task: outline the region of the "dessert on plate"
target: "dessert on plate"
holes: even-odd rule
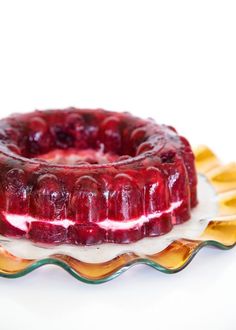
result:
[[[192,149],[188,141],[177,133],[174,127],[156,124],[153,120],[146,120],[135,117],[128,113],[119,113],[100,109],[94,110],[70,108],[62,110],[35,111],[27,114],[15,114],[0,121],[0,234],[8,237],[25,238],[39,244],[58,244],[91,245],[103,243],[131,243],[143,238],[162,235],[170,231],[174,225],[180,224],[190,219],[191,210],[197,203],[197,179]]]

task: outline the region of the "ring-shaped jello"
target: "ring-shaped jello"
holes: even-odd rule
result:
[[[192,150],[187,140],[178,134],[173,127],[157,124],[152,120],[145,120],[135,117],[128,113],[111,112],[100,109],[93,110],[70,108],[70,109],[37,111],[25,114],[15,114],[0,121],[0,234],[11,237],[25,238],[40,244],[63,244],[90,245],[108,242],[113,243],[129,243],[148,237],[161,235],[170,231],[174,225],[187,221],[190,217],[191,208],[197,204],[197,179]]]

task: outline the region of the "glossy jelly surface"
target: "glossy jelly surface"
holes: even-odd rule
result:
[[[152,120],[144,120],[133,116],[128,113],[117,113],[100,109],[94,110],[68,108],[70,109],[38,111],[26,114],[16,114],[0,121],[0,233],[4,236],[26,238],[41,244],[63,244],[92,245],[106,242],[119,243],[127,243],[134,242],[144,237],[157,236],[169,232],[173,226],[189,219],[191,208],[197,204],[197,180],[193,152],[187,140],[178,134],[173,127],[157,124]]]

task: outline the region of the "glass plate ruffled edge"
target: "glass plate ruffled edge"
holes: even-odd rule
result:
[[[132,266],[138,264],[145,264],[155,269],[168,274],[175,273],[185,268],[191,261],[200,249],[205,246],[213,246],[224,250],[232,248],[236,243],[236,163],[232,163],[227,165],[223,165],[212,151],[205,146],[199,146],[195,151],[196,166],[199,174],[203,174],[214,188],[217,194],[217,201],[220,212],[220,216],[210,220],[204,231],[195,239],[189,239],[181,238],[172,242],[164,249],[157,253],[149,255],[140,255],[136,253],[130,252],[123,253],[108,261],[99,263],[90,263],[79,260],[71,256],[63,254],[52,254],[45,258],[37,259],[25,259],[17,257],[10,253],[2,246],[0,246],[0,276],[8,278],[16,278],[25,275],[42,266],[48,264],[56,265],[61,267],[77,279],[86,283],[99,284],[115,278],[124,272]]]

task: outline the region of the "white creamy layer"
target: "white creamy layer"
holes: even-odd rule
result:
[[[113,230],[138,228],[151,219],[160,217],[164,214],[168,214],[177,208],[180,207],[183,202],[183,200],[171,203],[171,206],[166,210],[161,212],[157,212],[150,214],[147,216],[143,215],[139,218],[126,221],[120,221],[109,219],[107,218],[100,222],[95,222],[100,228]],[[39,222],[45,221],[30,216],[20,215],[3,212],[4,216],[9,223],[16,228],[25,231],[27,231],[28,226],[33,222]],[[46,221],[44,222],[49,223],[55,225],[59,225],[67,229],[70,225],[75,225],[77,222],[67,219],[58,220]]]
[[[74,246],[66,244],[58,246],[45,247],[39,246],[26,239],[12,239],[0,235],[1,245],[9,252],[18,257],[31,259],[48,257],[50,255],[59,253],[69,255],[82,261],[94,263],[104,262],[110,260],[118,255],[127,252],[133,252],[141,256],[143,256],[159,252],[168,246],[173,241],[179,238],[196,239],[206,227],[210,219],[218,220],[215,218],[219,213],[216,195],[210,183],[203,176],[199,176],[198,192],[199,202],[198,206],[193,209],[191,213],[191,219],[182,224],[177,225],[168,233],[164,235],[156,237],[144,238],[134,243],[126,244],[103,243],[103,244],[91,246]]]

